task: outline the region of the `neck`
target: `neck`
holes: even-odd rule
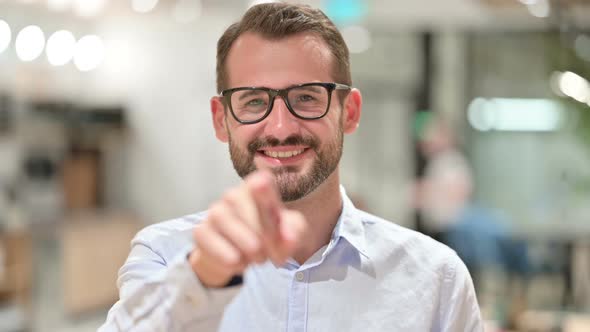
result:
[[[297,210],[303,214],[307,223],[307,232],[303,235],[306,241],[302,241],[293,258],[301,265],[323,246],[328,244],[335,226],[342,211],[342,199],[340,193],[338,168],[322,184],[311,193],[296,201],[286,203],[287,208]]]

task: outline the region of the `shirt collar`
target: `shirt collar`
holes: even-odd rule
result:
[[[344,239],[365,257],[370,258],[367,254],[367,250],[365,232],[365,225],[360,212],[353,204],[349,197],[347,196],[344,188],[340,185],[340,192],[343,204],[342,211],[337,223],[332,234],[332,241],[336,241],[340,238]]]

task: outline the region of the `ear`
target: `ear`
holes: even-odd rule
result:
[[[213,124],[215,130],[216,136],[219,140],[225,143],[228,142],[228,131],[226,125],[226,119],[225,121],[226,114],[224,105],[220,96],[215,96],[211,98],[210,102]]]
[[[354,132],[357,128],[359,124],[361,115],[362,107],[362,98],[361,94],[359,90],[354,87],[349,93],[345,101],[344,110],[343,129],[344,133],[349,134]]]

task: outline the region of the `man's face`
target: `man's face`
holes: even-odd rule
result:
[[[343,133],[340,124],[336,136],[321,144],[320,139],[310,134],[305,136],[294,134],[281,141],[275,137],[255,137],[245,149],[234,139],[231,132],[229,136],[229,146],[231,158],[235,169],[242,178],[261,167],[269,167],[275,174],[283,202],[293,201],[301,198],[315,189],[331,175],[337,167],[342,153]],[[294,152],[301,153],[295,156],[287,157]],[[280,156],[281,151],[285,157]],[[274,156],[277,152],[279,156]]]
[[[333,92],[330,109],[326,117],[316,120],[304,120],[297,118],[290,113],[282,98],[276,97],[271,114],[261,122],[253,124],[239,124],[227,110],[221,114],[214,115],[217,134],[226,135],[233,165],[239,175],[243,177],[258,169],[264,168],[271,169],[275,175],[283,201],[298,200],[314,190],[328,178],[337,169],[342,152],[343,134],[343,111],[338,92]],[[312,82],[333,82],[332,71],[332,56],[321,38],[308,34],[302,34],[279,40],[269,40],[253,33],[246,33],[238,38],[233,45],[226,62],[230,88],[255,86],[282,89],[293,85]]]

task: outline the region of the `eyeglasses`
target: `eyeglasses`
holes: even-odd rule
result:
[[[277,90],[264,87],[238,87],[221,91],[221,95],[229,107],[231,113],[235,120],[243,124],[252,124],[257,123],[263,120],[269,115],[272,110],[275,98],[281,96],[291,114],[300,119],[311,120],[319,119],[323,117],[328,113],[331,101],[332,92],[335,90],[351,90],[350,86],[344,84],[334,83],[306,83]]]

